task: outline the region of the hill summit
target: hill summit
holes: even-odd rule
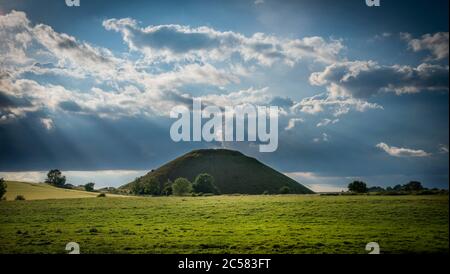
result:
[[[123,189],[131,189],[133,185],[137,182],[156,180],[163,186],[166,182],[175,180],[180,177],[186,178],[192,182],[198,174],[205,173],[212,175],[215,179],[215,183],[222,194],[261,194],[266,193],[275,194],[280,193],[280,189],[284,187],[289,187],[290,193],[303,194],[310,194],[314,192],[294,180],[253,158],[247,156],[237,151],[222,149],[203,149],[192,151],[173,160],[130,183],[121,187]]]

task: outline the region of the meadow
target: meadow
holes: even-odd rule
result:
[[[66,244],[73,241],[80,244],[81,253],[229,253],[233,254],[324,253],[340,254],[367,253],[364,248],[368,242],[378,242],[382,253],[449,253],[449,196],[330,196],[308,195],[282,195],[265,196],[254,196],[169,197],[131,197],[81,198],[52,200],[0,201],[0,253],[65,253]]]

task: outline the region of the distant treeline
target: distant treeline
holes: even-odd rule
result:
[[[348,192],[344,192],[341,194],[367,194],[369,193],[383,195],[411,195],[409,194],[425,195],[448,194],[448,190],[435,188],[430,189],[423,187],[422,183],[417,181],[411,181],[408,183],[403,185],[399,184],[392,187],[388,187],[384,188],[379,186],[368,187],[366,183],[361,181],[354,181],[348,185]]]

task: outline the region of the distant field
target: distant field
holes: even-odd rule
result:
[[[449,253],[449,201],[447,196],[316,196],[288,195],[284,196],[227,196],[205,197],[103,198],[0,202],[0,253],[64,253],[65,244],[72,241],[79,242],[82,253],[291,253],[366,253],[365,246],[368,242],[378,242],[382,253]]]
[[[74,190],[58,188],[46,184],[40,183],[11,182],[7,182],[7,187],[6,200],[13,200],[19,195],[25,196],[26,200],[35,200],[58,199],[67,199],[96,197],[98,193],[87,192],[78,190]]]

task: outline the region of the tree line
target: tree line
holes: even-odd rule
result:
[[[217,195],[220,194],[220,189],[216,186],[214,177],[207,173],[202,173],[197,176],[193,182],[191,182],[187,179],[182,177],[178,178],[174,181],[169,180],[162,185],[156,178],[152,178],[148,179],[143,177],[136,179],[132,184],[130,191],[132,194],[139,195],[166,196],[172,195],[181,196],[191,194],[213,194]]]

